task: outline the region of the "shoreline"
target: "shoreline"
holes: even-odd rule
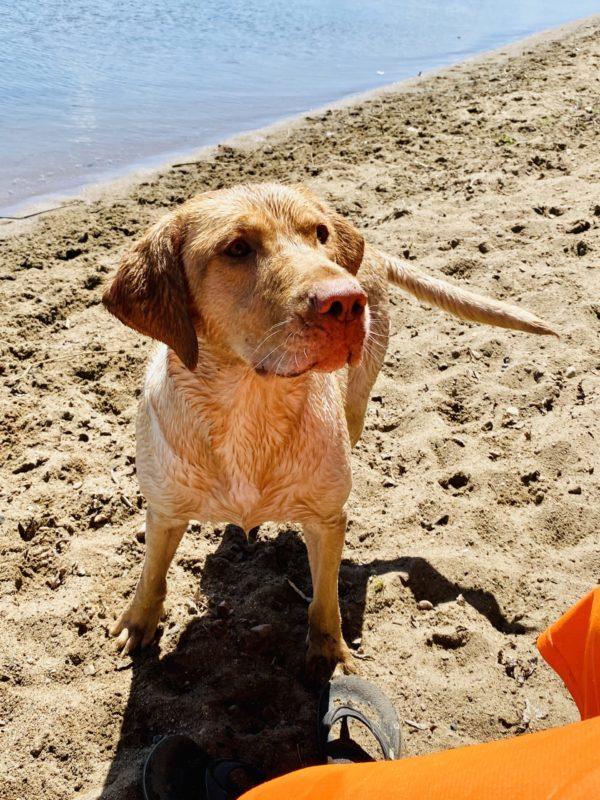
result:
[[[158,155],[116,170],[111,177],[92,179],[64,192],[53,192],[35,196],[11,206],[6,206],[0,216],[0,238],[4,228],[16,223],[28,222],[27,216],[33,218],[66,208],[75,203],[87,203],[101,201],[108,193],[119,196],[126,194],[137,184],[143,180],[149,180],[175,167],[183,161],[188,162],[210,159],[220,147],[236,147],[249,150],[261,144],[268,137],[283,132],[292,132],[295,127],[306,123],[311,116],[343,109],[371,101],[383,96],[405,92],[432,79],[464,70],[482,61],[508,59],[518,56],[528,47],[549,42],[584,28],[600,18],[600,13],[532,34],[505,45],[478,53],[445,66],[421,72],[417,75],[362,92],[348,95],[325,105],[312,107],[302,113],[276,120],[263,127],[236,133],[215,143],[187,150]]]

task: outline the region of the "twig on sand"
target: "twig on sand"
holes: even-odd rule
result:
[[[133,505],[129,499],[123,494],[118,495],[125,506],[132,510],[135,510]]]
[[[423,724],[410,719],[405,719],[404,721],[406,725],[415,729],[423,731],[428,729],[430,725]]]
[[[375,660],[372,656],[354,651],[353,653],[352,651],[352,656],[360,660],[374,661]]]
[[[20,381],[26,377],[34,366],[37,366],[34,364],[29,364],[23,371],[15,380],[12,388],[16,387]]]
[[[312,598],[303,593],[297,585],[291,580],[287,577],[287,582],[289,586],[293,589],[295,593],[307,603],[310,603],[312,600]]]
[[[78,204],[83,202],[83,200],[78,199],[73,201],[59,205],[60,206],[53,207],[28,214],[20,216],[12,216],[0,215],[0,220],[16,221],[28,219],[36,216],[48,213],[52,211],[59,210],[63,208]]]

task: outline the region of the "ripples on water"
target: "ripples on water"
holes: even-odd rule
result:
[[[303,0],[294,3],[282,0],[166,0],[77,2],[73,0],[0,0],[0,137],[1,144],[0,209],[40,194],[64,190],[149,159],[195,148],[350,94],[388,83],[511,41],[538,30],[600,10],[600,0],[572,0],[568,4],[551,0],[466,0],[462,2],[415,0]]]

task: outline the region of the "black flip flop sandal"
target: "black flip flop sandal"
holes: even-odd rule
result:
[[[234,800],[252,788],[266,781],[266,775],[259,769],[245,762],[227,759],[222,759],[210,762],[206,775],[206,794],[207,800]]]
[[[249,789],[263,782],[266,778],[262,772],[251,765],[238,761],[226,759],[213,760],[195,741],[186,735],[179,734],[164,737],[152,749],[144,766],[142,783],[145,800],[234,800]]]
[[[354,676],[345,676],[331,680],[322,690],[319,701],[318,720],[318,740],[321,759],[326,763],[353,763],[377,760],[349,736],[348,720],[353,719],[361,723],[376,741],[385,761],[399,758],[401,745],[400,724],[396,711],[389,700],[381,690],[366,681]],[[339,737],[335,739],[332,730],[337,722],[341,723]]]

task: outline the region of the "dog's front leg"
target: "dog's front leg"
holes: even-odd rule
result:
[[[128,654],[138,647],[147,645],[153,638],[161,615],[166,592],[166,575],[178,545],[187,527],[187,522],[175,524],[149,509],[146,516],[146,552],[141,576],[138,582],[133,599],[112,627],[110,633],[117,638],[117,648]]]
[[[313,599],[309,607],[309,623],[307,665],[307,671],[314,680],[326,680],[330,677],[338,662],[345,673],[354,671],[351,654],[343,639],[341,629],[341,619],[338,596],[338,577],[346,527],[346,514],[342,511],[338,516],[325,520],[317,520],[305,523],[303,527],[308,553],[313,586]]]

